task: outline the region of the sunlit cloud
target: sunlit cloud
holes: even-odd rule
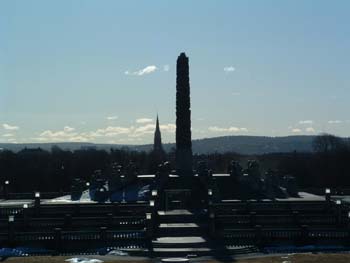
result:
[[[104,141],[121,140],[126,140],[131,141],[127,138],[141,138],[133,141],[141,141],[146,137],[153,134],[155,130],[155,123],[150,123],[144,122],[139,126],[131,126],[127,127],[117,126],[109,126],[91,131],[78,132],[73,128],[67,126],[62,130],[55,131],[53,130],[45,130],[38,134],[38,137],[32,138],[34,141],[47,142],[92,142],[101,140]],[[171,134],[175,133],[176,127],[174,124],[164,124],[160,126],[162,133],[166,133]]]
[[[294,128],[293,130],[292,128],[292,133],[301,133],[302,131],[302,130],[298,128]]]
[[[10,143],[18,143],[16,139],[14,138],[9,138],[6,140]]]
[[[311,133],[315,133],[315,129],[312,127],[308,127],[304,130],[307,132]]]
[[[158,68],[154,65],[149,65],[151,66],[148,66],[142,69],[132,72],[128,71],[128,70],[123,73],[126,75],[132,75],[141,76],[155,72]]]
[[[19,127],[17,126],[13,126],[5,123],[2,125],[5,130],[19,130]]]
[[[327,124],[340,124],[344,122],[340,120],[331,120],[327,122],[329,123]]]
[[[307,124],[313,124],[313,120],[302,120],[298,122],[298,123],[302,125]]]
[[[233,126],[225,128],[226,127],[211,126],[207,129],[211,132],[228,132],[232,133],[231,132],[235,133],[240,132],[248,132],[248,129],[246,128],[233,127]]]
[[[4,137],[14,137],[14,134],[8,133],[6,134],[1,135]]]
[[[168,72],[170,70],[170,66],[168,65],[164,65],[163,67],[163,71]]]
[[[67,126],[65,126],[64,129],[65,132],[71,132],[75,130],[75,128]]]
[[[153,122],[153,119],[151,118],[138,118],[140,119],[136,119],[136,123],[142,124],[147,123]]]
[[[106,117],[106,119],[112,121],[110,120],[114,120],[118,119],[118,116],[110,116]]]
[[[227,73],[230,73],[235,71],[236,70],[235,67],[231,66],[226,66],[228,67],[224,67],[224,71]]]

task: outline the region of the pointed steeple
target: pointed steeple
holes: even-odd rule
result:
[[[154,152],[163,152],[163,148],[161,138],[161,134],[160,130],[158,114],[157,113],[156,126],[154,137],[154,149],[153,147]]]

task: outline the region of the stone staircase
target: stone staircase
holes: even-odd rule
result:
[[[240,246],[228,245],[213,239],[209,237],[208,216],[207,211],[203,210],[194,212],[193,211],[178,209],[180,210],[162,211],[158,211],[158,226],[155,234],[156,236],[152,242],[153,250],[154,255],[158,257],[191,257],[204,256],[227,255],[258,252],[255,247],[247,246]]]

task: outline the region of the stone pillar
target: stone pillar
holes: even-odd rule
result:
[[[254,230],[255,228],[255,238],[257,246],[261,247],[263,244],[262,228],[262,226],[260,225],[255,225]]]
[[[181,53],[177,60],[176,96],[176,168],[179,175],[193,175],[192,164],[192,153],[191,130],[191,121],[190,98],[189,69],[188,58],[185,53]]]

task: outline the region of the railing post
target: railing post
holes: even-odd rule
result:
[[[295,225],[299,226],[300,225],[299,218],[299,212],[298,211],[294,211],[292,212],[293,218]]]
[[[210,237],[215,238],[216,238],[217,234],[216,236],[216,221],[215,223],[216,219],[215,213],[211,208],[209,211],[209,233]]]
[[[246,199],[245,204],[246,213],[249,214],[251,210],[251,205],[248,199],[247,201]]]
[[[113,210],[112,212],[114,216],[118,216],[119,213],[118,208],[118,204],[117,203],[113,203],[112,211]]]
[[[257,221],[256,218],[256,212],[255,211],[251,211],[250,214],[250,224],[252,227],[256,226]]]
[[[255,225],[255,237],[257,244],[258,247],[261,247],[263,245],[262,230],[262,226],[260,225]]]
[[[72,218],[71,214],[66,214],[64,220],[64,227],[66,228],[70,228],[72,224]]]
[[[302,225],[301,228],[302,242],[303,244],[307,244],[309,240],[309,228],[308,230],[309,226],[307,225]]]
[[[107,227],[100,227],[100,239],[102,242],[106,242],[107,238]]]
[[[62,229],[60,228],[55,228],[54,230],[54,234],[55,250],[55,254],[59,254],[62,250]]]
[[[79,204],[75,204],[74,207],[74,214],[75,216],[79,216],[80,214],[80,205]]]
[[[107,224],[110,229],[112,229],[114,225],[114,217],[112,213],[108,213],[107,216]]]

